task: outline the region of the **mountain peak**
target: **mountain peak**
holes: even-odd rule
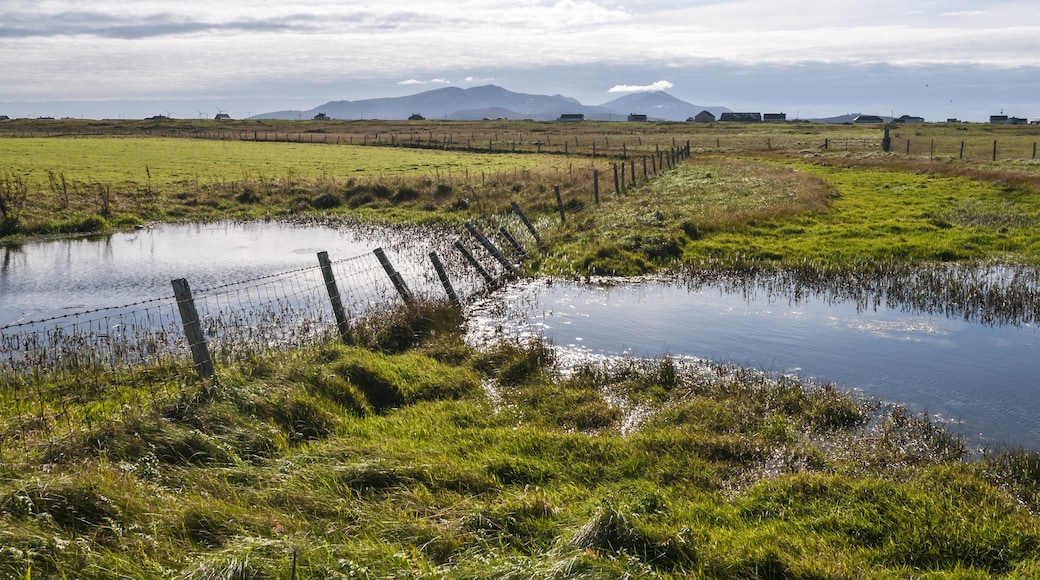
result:
[[[403,120],[414,114],[420,114],[430,119],[474,120],[484,118],[497,118],[554,120],[564,113],[581,113],[589,120],[608,120],[626,116],[632,113],[645,114],[652,120],[683,121],[706,108],[717,114],[729,110],[723,107],[704,107],[687,103],[660,91],[627,95],[599,106],[586,106],[576,99],[558,94],[549,96],[513,92],[496,85],[489,84],[469,88],[443,87],[403,97],[388,97],[355,101],[331,101],[308,111],[282,111],[257,115],[252,118],[298,119],[311,118],[320,112],[333,119],[370,119]]]

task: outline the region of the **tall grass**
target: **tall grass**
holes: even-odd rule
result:
[[[663,359],[585,366],[565,375],[557,366],[550,346],[540,341],[494,344],[478,350],[465,345],[458,311],[445,303],[406,308],[358,334],[359,346],[334,344],[252,358],[224,372],[218,385],[185,375],[178,387],[149,405],[88,424],[75,419],[66,435],[26,432],[19,440],[6,439],[0,473],[0,569],[7,576],[243,578],[416,577],[526,577],[883,578],[925,574],[934,577],[1025,577],[1040,568],[1035,453],[1017,449],[970,460],[960,440],[902,407],[846,394],[833,387],[716,363],[696,364]],[[5,406],[1,412],[5,427],[19,422],[22,411]]]

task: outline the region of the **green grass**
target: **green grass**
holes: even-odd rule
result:
[[[1004,173],[981,170],[974,173],[921,163],[879,167],[870,158],[859,164],[838,156],[834,162],[817,158],[774,160],[695,158],[658,178],[621,196],[612,196],[600,207],[579,212],[554,238],[554,245],[542,265],[544,271],[598,275],[629,275],[696,264],[770,264],[780,267],[810,263],[868,269],[884,263],[917,264],[982,261],[1034,264],[1040,262],[1040,194],[1036,174],[1017,169]]]
[[[529,169],[546,161],[538,156],[466,154],[450,151],[283,142],[224,141],[149,137],[99,137],[57,138],[0,139],[0,153],[7,171],[32,177],[46,184],[48,171],[84,182],[96,181],[109,184],[115,188],[133,188],[149,185],[155,188],[236,181],[292,180],[311,181],[321,178],[345,181],[352,177],[388,176],[419,173],[432,178],[450,173],[464,176],[467,171],[492,173]]]
[[[1040,570],[1040,483],[1035,452],[1013,451],[968,460],[961,441],[906,410],[841,392],[829,385],[812,385],[725,365],[688,366],[667,360],[584,367],[561,377],[550,347],[542,342],[498,344],[479,351],[462,343],[459,313],[444,304],[403,310],[388,324],[359,333],[359,346],[335,345],[261,357],[219,371],[217,385],[174,373],[155,375],[148,391],[165,386],[166,395],[112,414],[108,421],[33,423],[37,409],[4,408],[0,492],[0,575],[7,577],[361,578],[416,577],[906,578],[1025,578]],[[411,335],[407,346],[385,337]]]

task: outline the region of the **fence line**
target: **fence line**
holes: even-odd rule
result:
[[[4,452],[23,445],[26,455],[39,447],[29,441],[51,441],[102,424],[139,417],[141,406],[172,403],[185,395],[184,383],[194,370],[207,377],[186,339],[182,313],[176,295],[0,326],[0,402],[8,411],[0,422],[0,465],[6,460]],[[191,290],[191,304],[206,347],[205,362],[220,371],[221,366],[271,352],[332,341],[342,334],[322,270],[324,266],[336,281],[345,318],[353,323],[386,311],[402,300],[374,252],[333,260],[319,252],[311,266]],[[510,275],[510,271],[471,235],[460,234],[454,241],[494,276],[487,284],[445,236],[395,242],[382,247],[417,298],[458,301],[479,294]],[[533,238],[524,236],[524,244],[534,245]],[[520,262],[519,252],[512,259]]]

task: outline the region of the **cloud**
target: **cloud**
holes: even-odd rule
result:
[[[967,11],[963,11],[945,12],[940,16],[949,17],[971,17],[987,15],[990,11],[982,10],[969,10]]]
[[[413,78],[397,82],[398,85],[406,86],[411,85],[439,84],[451,84],[451,80],[440,78],[436,78],[428,80],[421,80]]]
[[[666,80],[660,80],[648,85],[616,85],[607,91],[609,93],[627,93],[663,91],[672,88],[674,85],[670,82]]]

